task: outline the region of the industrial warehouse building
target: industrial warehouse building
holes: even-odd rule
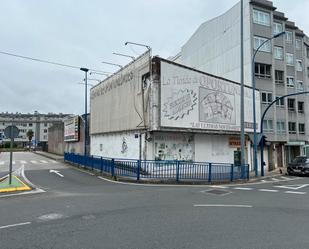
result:
[[[190,161],[235,163],[235,151],[240,149],[240,85],[236,82],[219,77],[157,57],[151,57],[150,50],[142,55],[126,66],[91,89],[91,113],[90,117],[91,155],[106,157],[151,160],[185,160]],[[246,133],[253,132],[252,111],[252,91],[251,87],[245,87],[245,119]],[[246,140],[246,159],[252,166],[252,144],[247,135]],[[256,91],[256,102],[258,107],[260,106],[260,93]],[[259,107],[256,115],[261,116]]]

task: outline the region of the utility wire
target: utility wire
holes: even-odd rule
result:
[[[2,51],[0,51],[0,54],[2,54],[6,55],[20,58],[34,61],[43,63],[55,65],[65,67],[77,69],[80,69],[81,67],[65,64],[60,63],[46,60],[35,58],[19,55]],[[90,71],[99,72],[104,72],[102,71],[88,68]]]

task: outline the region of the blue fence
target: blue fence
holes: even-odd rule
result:
[[[249,178],[249,167],[247,164],[243,166],[238,166],[233,164],[221,163],[197,162],[177,161],[159,161],[141,160],[119,159],[90,156],[86,156],[70,153],[64,153],[64,159],[65,161],[102,173],[110,174],[112,176],[129,177],[138,180],[142,179],[147,180],[147,179],[151,180],[155,179],[160,180],[174,180],[178,182],[182,180],[199,180],[211,182],[219,182],[239,180],[244,180]]]

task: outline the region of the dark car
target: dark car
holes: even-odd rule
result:
[[[302,175],[309,174],[309,157],[305,156],[298,156],[290,163],[289,164],[287,170],[288,174],[291,175],[295,174]]]

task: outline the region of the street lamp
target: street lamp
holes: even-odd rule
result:
[[[270,38],[267,39],[259,45],[259,46],[255,51],[252,60],[252,88],[253,108],[253,126],[254,130],[253,143],[254,148],[253,159],[253,163],[256,177],[258,176],[258,172],[257,153],[257,141],[256,122],[256,114],[255,95],[256,86],[255,77],[255,58],[257,53],[262,46],[266,43],[273,39],[281,36],[285,34],[285,32],[281,32],[277,34],[276,34]]]
[[[100,73],[92,71],[88,74],[92,75],[93,74],[99,75],[108,76],[113,73],[109,72],[102,72]]]
[[[85,72],[85,117],[84,134],[84,157],[86,157],[87,153],[87,130],[88,126],[87,122],[88,124],[87,117],[87,74],[89,70],[88,68],[80,68],[81,71]]]
[[[128,55],[124,54],[118,53],[113,52],[114,56],[115,55],[131,58],[134,62],[135,58],[136,57]]]
[[[147,45],[133,42],[126,41],[128,42],[125,42],[125,45],[131,44],[134,45],[145,47],[148,49],[146,50],[151,50],[151,47]]]
[[[115,66],[119,67],[120,69],[124,67],[123,66],[119,64],[116,64],[108,62],[103,61],[100,63],[102,63]]]

